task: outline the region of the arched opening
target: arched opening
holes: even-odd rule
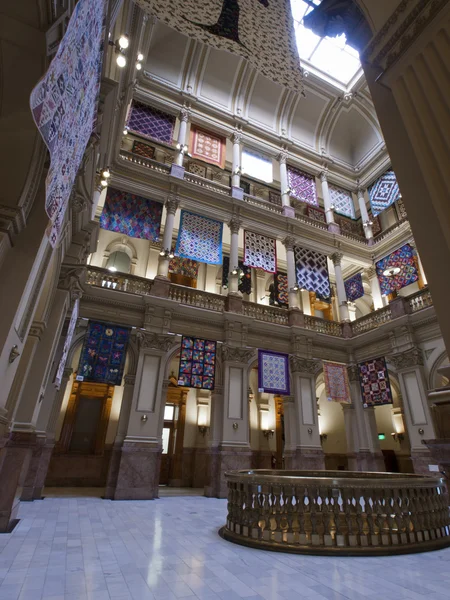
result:
[[[131,270],[131,258],[126,252],[118,250],[111,253],[109,257],[107,262],[106,267],[112,273],[116,272],[128,274]]]

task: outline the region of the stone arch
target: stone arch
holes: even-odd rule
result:
[[[109,258],[114,252],[124,252],[130,259],[130,274],[134,274],[136,268],[138,257],[136,248],[126,236],[121,236],[116,238],[111,242],[107,246],[104,251],[103,256],[102,267],[106,268]]]
[[[448,355],[446,350],[445,350],[439,354],[439,355],[432,365],[432,366],[429,372],[428,381],[428,388],[431,390],[436,388],[436,379],[438,375],[438,368],[445,364],[449,362]],[[444,379],[448,379],[446,377],[442,376]]]

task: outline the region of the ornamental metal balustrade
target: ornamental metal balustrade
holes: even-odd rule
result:
[[[252,470],[248,471],[232,471],[225,474],[228,488],[228,512],[226,524],[219,533],[227,540],[244,545],[269,550],[278,550],[297,553],[355,555],[379,555],[426,551],[450,546],[450,523],[448,491],[443,478],[407,474],[325,471],[298,471]]]
[[[97,287],[144,296],[152,296],[153,280],[126,274],[112,273],[106,269],[89,266],[87,270],[86,284]],[[226,296],[215,294],[176,284],[170,283],[168,298],[180,304],[202,309],[222,312],[226,310]],[[283,326],[289,326],[289,310],[283,308],[250,302],[242,301],[242,314],[256,320]],[[377,328],[393,320],[390,306],[386,306],[360,318],[350,323],[352,336],[357,336]],[[332,321],[304,314],[304,328],[325,335],[344,338],[344,323]],[[418,312],[432,306],[432,299],[428,288],[422,290],[404,299],[405,314]]]

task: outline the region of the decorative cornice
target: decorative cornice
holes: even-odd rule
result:
[[[292,372],[297,373],[302,373],[315,374],[320,367],[320,362],[316,360],[312,359],[308,359],[296,356],[290,355],[290,368]]]
[[[377,276],[376,267],[374,266],[370,266],[364,270],[364,272],[370,280]]]
[[[83,284],[85,284],[87,271],[85,266],[67,264],[62,264],[59,277],[58,288],[70,292],[70,297],[72,302],[81,298],[84,292]]]
[[[128,374],[124,376],[124,384],[127,385],[131,386],[135,384],[136,377],[137,376]]]
[[[172,335],[167,335],[154,333],[141,330],[137,330],[136,333],[136,339],[139,350],[144,349],[154,349],[162,351],[167,352],[178,343],[178,338]]]
[[[231,362],[248,363],[248,361],[255,357],[256,349],[252,348],[248,348],[234,347],[226,345],[222,345],[222,360],[225,362]]]
[[[424,359],[422,350],[416,347],[413,348],[402,353],[392,355],[389,357],[391,362],[392,362],[397,370],[401,370],[412,367],[420,366],[424,366]]]

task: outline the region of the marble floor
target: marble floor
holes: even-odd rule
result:
[[[254,550],[227,543],[217,535],[217,530],[224,523],[227,501],[193,496],[166,497],[153,501],[113,502],[94,497],[58,497],[49,495],[44,500],[20,505],[20,522],[12,533],[0,535],[0,600],[174,600],[186,598],[194,600],[395,600],[448,600],[450,596],[450,549],[431,553],[379,558],[342,558],[292,555]]]

